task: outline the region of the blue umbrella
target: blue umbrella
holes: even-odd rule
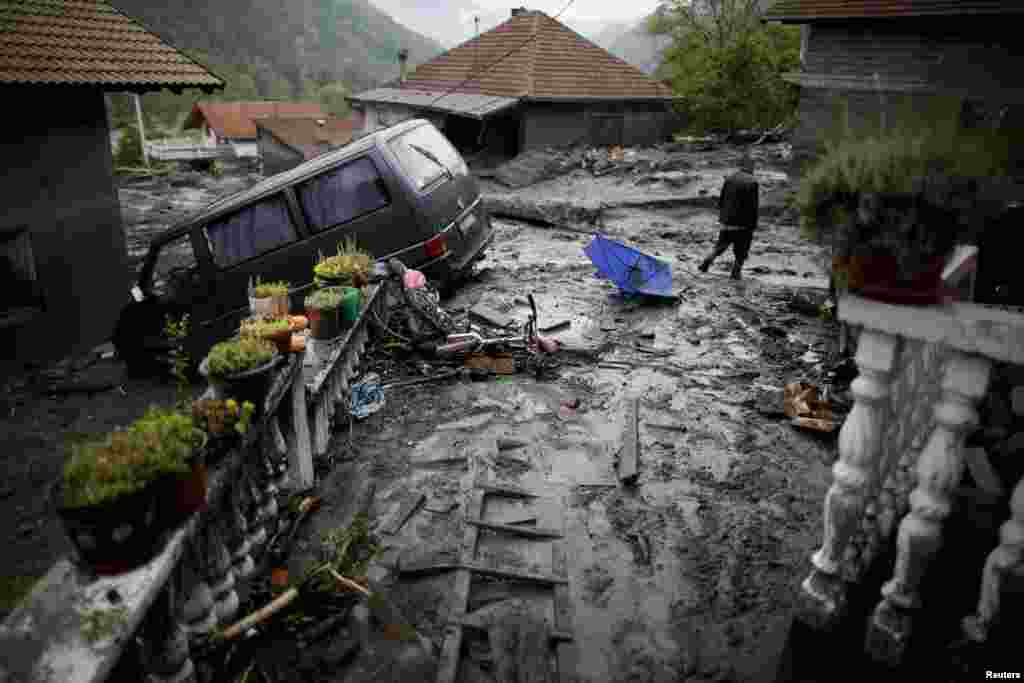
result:
[[[650,296],[675,298],[672,292],[672,276],[669,264],[615,241],[597,234],[590,244],[583,249],[602,276],[612,281],[626,294],[642,294]]]

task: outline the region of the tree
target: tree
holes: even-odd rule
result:
[[[318,91],[318,98],[325,111],[332,116],[343,117],[348,115],[350,111],[350,106],[345,97],[350,93],[343,83],[339,82],[335,82],[324,86]]]
[[[688,115],[691,128],[702,131],[713,130],[733,131],[743,128],[763,128],[776,125],[789,119],[795,111],[798,98],[798,88],[782,80],[782,74],[799,66],[799,29],[760,22],[762,0],[669,0],[652,18],[647,27],[651,32],[671,36],[673,40],[657,75],[670,81],[677,95],[684,98],[683,108]]]
[[[138,167],[143,164],[142,143],[140,135],[136,125],[130,124],[120,129],[121,136],[118,142],[117,149],[114,159],[115,168],[124,167]]]

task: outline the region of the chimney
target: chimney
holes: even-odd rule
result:
[[[527,8],[523,7],[513,8],[511,11],[511,16],[514,17],[527,14],[528,12]]]
[[[398,51],[399,73],[399,82],[404,83],[406,79],[407,71],[408,50],[403,48]]]

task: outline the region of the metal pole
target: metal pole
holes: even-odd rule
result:
[[[146,145],[146,141],[141,107],[140,96],[134,92],[133,97],[139,133],[143,159],[148,170],[150,167]]]

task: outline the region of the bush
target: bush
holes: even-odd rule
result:
[[[276,347],[272,342],[256,337],[242,336],[242,337],[218,343],[211,350],[207,357],[208,372],[211,377],[222,378],[259,367],[271,361],[277,352]]]
[[[242,321],[240,329],[240,333],[244,336],[264,337],[274,335],[286,331],[290,331],[291,327],[290,319],[284,318],[250,318]]]
[[[318,290],[305,299],[305,308],[315,310],[323,310],[336,308],[340,307],[343,297],[342,289],[338,287],[331,287]]]
[[[264,283],[258,282],[254,288],[254,298],[267,298],[275,296],[284,296],[288,295],[290,287],[290,283],[286,281],[276,281]]]

